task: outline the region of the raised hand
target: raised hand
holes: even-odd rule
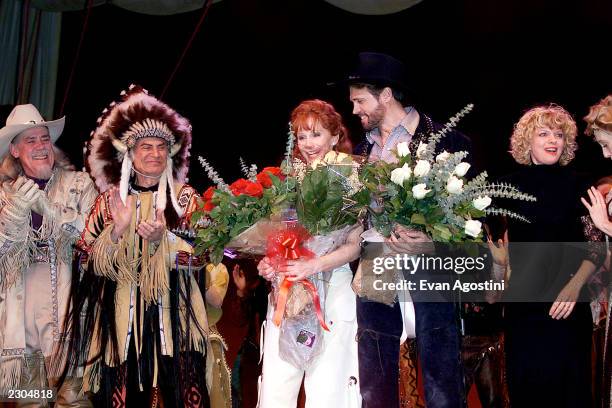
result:
[[[144,239],[156,243],[160,241],[165,231],[166,227],[166,221],[164,215],[163,209],[158,209],[156,212],[156,216],[155,220],[151,221],[141,221],[137,228],[137,233]]]
[[[39,186],[32,180],[22,176],[19,176],[12,184],[10,191],[15,199],[21,203],[14,203],[16,204],[20,204],[28,209],[30,209],[34,203],[38,200],[40,192]]]
[[[128,195],[125,205],[121,199],[119,189],[115,187],[111,187],[108,191],[110,211],[114,226],[111,235],[112,241],[117,242],[130,225],[132,215],[131,206],[132,208],[133,196]]]
[[[585,198],[581,198],[582,203],[587,209],[593,222],[598,229],[609,235],[611,231],[612,226],[609,220],[606,202],[600,191],[593,187],[592,187],[587,191],[590,201],[585,200]]]

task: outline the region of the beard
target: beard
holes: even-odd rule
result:
[[[53,165],[51,164],[46,164],[38,167],[37,172],[37,178],[41,179],[46,180],[50,179],[53,173]]]
[[[21,164],[25,172],[29,176],[44,180],[48,180],[51,176],[53,172],[54,162],[54,153],[47,149],[42,149],[40,150],[36,150],[29,154],[28,160],[21,162]],[[42,156],[47,156],[47,159],[43,160],[36,160],[35,157],[39,157]]]
[[[34,173],[29,175],[38,179],[45,180],[49,180],[53,172],[53,164],[49,163],[41,163],[30,169],[25,173]]]
[[[367,115],[367,123],[362,125],[366,131],[371,131],[376,128],[377,128],[381,125],[385,112],[384,107],[379,103],[372,113]]]

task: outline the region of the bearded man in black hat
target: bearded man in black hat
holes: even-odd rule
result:
[[[348,78],[353,114],[359,116],[366,134],[363,142],[356,147],[355,153],[365,156],[370,163],[376,161],[397,162],[395,151],[399,143],[408,143],[412,156],[427,143],[430,136],[443,128],[430,118],[410,105],[404,104],[407,88],[407,74],[403,64],[391,56],[377,53],[360,53],[356,67]],[[455,303],[447,301],[433,302],[419,302],[419,293],[411,293],[414,302],[417,344],[424,380],[426,407],[456,408],[465,406],[465,397],[460,350],[460,334],[458,312]],[[402,311],[399,302],[389,305],[358,297],[357,303],[359,360],[363,406],[368,408],[377,407],[393,408],[399,406],[398,383],[400,344],[403,330]],[[432,239],[424,233],[397,225],[389,239],[390,244],[406,249],[413,245],[420,248]],[[452,130],[437,145],[437,153],[465,151],[471,154],[471,143],[467,137]]]

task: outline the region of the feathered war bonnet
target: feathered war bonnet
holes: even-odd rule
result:
[[[110,186],[119,184],[121,199],[125,204],[128,193],[130,176],[134,170],[130,152],[140,137],[158,137],[167,141],[169,153],[166,167],[159,180],[156,209],[166,209],[166,188],[169,187],[172,204],[178,215],[182,216],[183,212],[177,200],[173,181],[184,182],[187,174],[189,162],[189,152],[191,145],[191,123],[167,105],[149,94],[148,91],[136,85],[131,85],[128,91],[121,92],[121,100],[110,104],[98,119],[98,127],[93,131],[85,153],[85,161],[89,171],[100,191],[104,193]]]

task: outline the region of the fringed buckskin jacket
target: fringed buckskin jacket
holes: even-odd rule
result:
[[[22,224],[18,225],[14,219],[6,220],[5,208],[8,203],[5,188],[0,186],[0,396],[7,390],[18,388],[26,351],[25,318],[25,297],[42,295],[35,293],[25,293],[24,274],[32,264],[48,264],[48,283],[51,295],[50,303],[52,307],[36,310],[42,317],[36,317],[51,323],[52,331],[39,333],[42,352],[45,357],[48,377],[57,377],[57,372],[48,372],[54,367],[58,367],[55,350],[62,337],[62,327],[70,291],[73,245],[79,238],[84,227],[86,217],[98,193],[92,181],[87,173],[67,170],[56,165],[55,169],[44,190],[50,202],[49,212],[42,215],[42,225],[36,230],[32,227],[31,214],[29,211]],[[10,183],[14,180],[3,176],[5,183]]]
[[[193,274],[203,266],[194,255],[191,244],[171,231],[168,225],[160,242],[155,244],[141,238],[136,232],[139,222],[154,219],[157,190],[130,186],[130,193],[134,198],[131,209],[132,215],[131,224],[116,244],[111,239],[113,222],[109,207],[109,196],[106,191],[98,197],[89,217],[79,245],[87,255],[87,263],[82,282],[84,292],[76,296],[75,310],[81,309],[83,326],[78,328],[82,337],[76,349],[87,360],[83,380],[83,391],[99,392],[102,381],[113,380],[104,376],[108,367],[119,367],[127,362],[131,342],[139,362],[147,360],[154,374],[149,386],[156,387],[163,357],[170,357],[183,352],[195,353],[210,360],[213,353],[207,353],[209,331],[204,300]],[[185,213],[176,223],[184,226],[197,206],[198,194],[191,186],[176,183],[177,202]],[[212,367],[212,361],[207,361],[205,367],[195,367],[195,375],[203,378],[208,367]],[[206,373],[207,383],[211,384],[210,374]],[[143,350],[156,350],[149,355]],[[142,326],[145,321],[149,322],[149,326]]]

